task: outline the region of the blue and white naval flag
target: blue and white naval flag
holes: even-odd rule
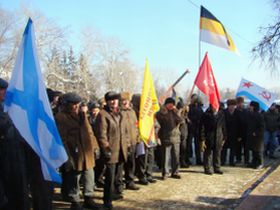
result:
[[[255,101],[259,103],[262,110],[263,109],[265,111],[268,109],[275,100],[276,99],[276,95],[266,90],[265,88],[261,87],[254,83],[250,81],[243,79],[242,79],[240,83],[239,87],[237,91],[236,96],[244,96],[251,100],[251,101]]]
[[[7,111],[15,126],[26,141],[29,144],[39,157],[41,162],[41,167],[45,180],[57,182],[61,182],[61,178],[58,173],[57,170],[68,158],[57,129],[47,96],[45,84],[44,84],[36,50],[35,41],[35,37],[32,20],[29,19],[23,35],[9,85],[7,90],[5,102],[5,111]]]

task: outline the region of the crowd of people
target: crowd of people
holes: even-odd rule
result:
[[[134,190],[140,190],[139,185],[148,185],[158,181],[152,176],[155,166],[161,171],[163,181],[168,178],[181,179],[179,168],[186,168],[193,164],[203,166],[205,175],[223,174],[222,166],[228,164],[233,167],[240,164],[257,169],[263,168],[264,156],[271,158],[276,158],[274,153],[278,145],[278,133],[280,120],[279,107],[273,103],[267,112],[261,111],[258,102],[251,101],[247,108],[244,104],[244,98],[228,99],[225,105],[221,103],[219,110],[215,110],[211,105],[204,111],[199,95],[193,94],[189,105],[184,104],[183,99],[167,98],[155,115],[155,121],[156,145],[145,145],[139,134],[138,123],[141,94],[132,95],[127,92],[117,93],[113,91],[107,92],[101,100],[85,102],[76,92],[63,93],[49,89],[47,91],[59,133],[68,156],[68,161],[59,168],[62,177],[61,192],[62,199],[71,203],[71,210],[79,210],[84,208],[95,209],[101,208],[94,202],[94,191],[97,186],[103,188],[103,209],[113,209],[113,200],[123,199],[123,189]],[[40,159],[36,154],[22,138],[8,116],[3,110],[3,103],[8,82],[0,78],[0,99],[1,103],[0,118],[0,209],[9,210],[30,209],[30,194],[32,198],[32,205],[34,210],[52,210],[53,183],[44,180],[40,167]],[[83,193],[83,204],[80,194],[81,189]]]

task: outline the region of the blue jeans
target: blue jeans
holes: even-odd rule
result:
[[[74,203],[80,202],[80,195],[79,197],[80,189],[80,183],[81,175],[83,175],[84,187],[84,189],[83,193],[85,197],[93,197],[94,189],[94,184],[95,186],[94,179],[94,173],[93,169],[88,169],[90,170],[78,171],[73,171],[67,172],[69,189],[69,194],[67,195],[71,198],[71,202],[76,202]]]
[[[266,130],[264,133],[264,137],[265,151],[268,151],[269,152],[269,156],[273,156],[274,154],[274,152],[278,145],[278,142],[276,136],[277,138],[277,131],[271,132]]]

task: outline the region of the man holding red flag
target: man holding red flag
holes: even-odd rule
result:
[[[200,127],[199,131],[200,137],[200,148],[201,152],[204,152],[204,166],[205,174],[211,175],[213,172],[212,167],[214,167],[214,173],[223,174],[220,168],[221,158],[221,152],[224,142],[227,138],[224,113],[223,110],[219,110],[220,105],[219,102],[220,98],[219,95],[218,90],[214,76],[211,65],[208,59],[208,54],[206,53],[194,83],[209,99],[209,107],[206,111],[202,116],[200,123]]]

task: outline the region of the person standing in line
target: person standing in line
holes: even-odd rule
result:
[[[250,161],[249,148],[248,142],[247,139],[247,125],[246,121],[248,113],[248,111],[244,104],[244,98],[242,97],[237,97],[236,99],[237,103],[236,112],[238,116],[239,126],[239,132],[238,130],[239,136],[236,147],[236,161],[237,163],[241,163],[242,159],[242,152],[243,150],[244,158],[244,164],[247,165],[248,165]]]
[[[53,183],[45,180],[42,171],[40,158],[19,133],[8,114],[3,111],[3,104],[6,94],[6,90],[8,86],[8,82],[0,78],[0,156],[0,187],[4,188],[0,196],[0,210],[27,210],[31,209],[31,204],[29,196],[31,193],[32,199],[32,208],[35,210],[52,210],[53,188]]]
[[[105,171],[104,196],[103,194],[104,209],[113,209],[112,200],[121,199],[124,197],[120,194],[116,194],[116,190],[115,184],[122,184],[115,181],[120,179],[118,177],[116,180],[117,164],[118,164],[120,170],[122,164],[127,160],[127,131],[127,127],[126,123],[123,119],[119,105],[120,95],[113,91],[109,91],[104,96],[106,103],[105,107],[100,112],[97,118],[98,128],[97,137],[101,150],[101,158],[104,158],[106,168]]]
[[[156,181],[153,177],[153,170],[155,155],[155,149],[156,145],[148,146],[140,139],[138,140],[140,141],[136,144],[136,154],[137,152],[137,150],[142,152],[140,152],[136,155],[135,164],[135,173],[139,180],[139,184],[145,185],[149,185],[149,183],[155,183]],[[140,105],[141,94],[133,94],[131,102],[133,106],[133,110],[135,111],[137,118],[138,119],[139,119],[139,115]],[[158,124],[156,120],[155,122],[155,133],[157,133],[158,128]],[[138,125],[138,120],[137,123]]]
[[[263,167],[264,157],[263,158],[264,154],[263,155],[264,149],[264,120],[262,115],[260,111],[259,103],[255,101],[251,101],[249,107],[249,112],[247,118],[247,137],[249,142],[250,148],[251,149],[253,153],[253,157],[252,162],[249,166],[255,169],[260,169]]]
[[[225,117],[226,126],[227,134],[227,138],[223,146],[221,160],[221,165],[225,165],[227,158],[227,152],[228,148],[230,150],[229,161],[230,166],[235,166],[236,149],[239,136],[239,119],[238,115],[236,111],[236,100],[234,99],[228,99],[227,102],[227,107],[224,111]]]
[[[129,128],[128,127],[129,132],[128,153],[128,155],[127,162],[125,162],[124,167],[125,175],[126,189],[135,190],[139,190],[140,188],[136,185],[134,181],[135,167],[136,144],[139,143],[139,139],[138,122],[136,114],[134,110],[132,109],[131,104],[131,97],[129,92],[122,92],[121,94],[122,112],[124,120],[127,121]]]
[[[201,118],[203,114],[202,103],[200,99],[197,94],[193,94],[191,97],[191,103],[189,106],[188,119],[187,124],[188,122],[188,128],[187,147],[187,152],[186,159],[187,157],[186,163],[190,166],[191,162],[188,157],[192,157],[192,143],[194,139],[195,150],[195,154],[196,164],[198,165],[202,165],[201,154],[199,146],[199,126]]]
[[[223,171],[221,169],[221,151],[224,143],[227,138],[225,119],[224,112],[222,109],[216,110],[210,105],[203,115],[200,122],[200,148],[201,152],[204,152],[204,173],[208,175],[212,175],[213,171],[212,167],[214,167],[214,173],[219,174],[223,174]]]
[[[56,114],[55,118],[60,135],[69,158],[67,162],[63,166],[65,175],[63,177],[67,179],[68,188],[67,193],[71,201],[71,210],[78,210],[82,209],[80,197],[80,184],[81,176],[83,176],[84,186],[84,208],[98,209],[98,205],[93,201],[94,191],[94,174],[93,169],[95,165],[94,150],[98,149],[98,145],[87,117],[87,106],[81,105],[81,98],[78,94],[70,92],[72,93],[67,93],[62,96],[61,100],[63,107],[62,111]]]
[[[274,154],[275,151],[278,146],[277,135],[278,129],[279,131],[280,120],[280,116],[277,109],[276,110],[276,105],[274,102],[270,107],[264,114],[265,132],[264,131],[265,149],[265,154],[267,154],[269,158],[274,159],[276,159],[276,156]]]
[[[105,168],[105,164],[103,160],[100,156],[100,149],[97,149],[95,155],[95,165],[94,169],[95,177],[95,183],[97,187],[104,187],[104,178]],[[95,136],[98,136],[97,131],[98,133],[98,128],[97,117],[99,114],[101,110],[101,106],[100,105],[97,101],[93,101],[88,103],[89,113],[89,121],[94,132]]]
[[[178,111],[175,106],[175,100],[171,97],[166,99],[164,104],[161,108],[156,114],[156,118],[160,126],[159,133],[158,131],[158,136],[161,142],[162,156],[162,177],[164,181],[169,173],[169,157],[171,157],[171,177],[173,178],[180,179],[181,177],[179,174],[179,165],[180,159],[179,161],[180,149],[180,132],[179,127],[182,122],[183,124],[183,119],[178,115]]]
[[[183,100],[179,100],[177,103],[176,107],[178,111],[179,116],[181,116],[183,120],[179,127],[180,133],[180,167],[183,168],[188,168],[189,166],[186,161],[188,159],[187,154],[188,156],[187,147],[188,128],[188,119],[187,115],[188,113],[188,106],[184,106]]]

